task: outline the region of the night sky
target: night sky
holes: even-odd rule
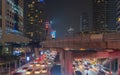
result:
[[[54,30],[55,29],[57,32],[56,36],[58,37],[62,37],[67,34],[67,31],[70,26],[72,26],[74,28],[75,32],[79,32],[80,26],[80,17],[81,13],[85,13],[84,12],[88,14],[90,18],[90,26],[92,23],[92,0],[46,0],[45,3],[46,1],[46,5],[47,11],[46,11],[49,16],[50,14],[50,19],[52,22],[52,24],[51,24]]]

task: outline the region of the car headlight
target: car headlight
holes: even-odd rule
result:
[[[39,74],[41,72],[39,71],[35,71],[35,74]]]
[[[29,65],[32,67],[33,67],[33,65]]]
[[[47,73],[47,70],[43,70],[40,72],[44,73]]]
[[[26,74],[31,74],[31,72],[26,72]]]
[[[36,66],[40,66],[40,64],[36,64]]]

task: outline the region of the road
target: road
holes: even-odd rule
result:
[[[54,60],[56,56],[56,52],[54,51],[49,52],[51,51],[46,51],[48,52],[44,52],[44,54],[43,54],[38,58],[36,58],[36,60],[29,62],[31,63],[26,64],[15,71],[15,73],[19,73],[22,75],[49,75],[49,71],[50,73],[49,69],[52,67],[53,63],[53,59]],[[18,74],[14,74],[16,75]]]
[[[97,70],[94,68],[89,68],[89,70],[86,70],[83,65],[79,65],[78,69],[82,74],[83,75],[87,75],[88,72],[88,75],[97,75]]]
[[[32,64],[34,63],[30,63],[26,65],[25,65],[20,68],[16,70],[17,71],[13,73],[19,73],[22,75],[48,75],[48,71],[49,73],[47,66],[43,66],[43,65],[37,63],[36,65],[36,63]],[[16,75],[18,74],[15,74]],[[13,74],[13,75],[14,75],[14,74]]]

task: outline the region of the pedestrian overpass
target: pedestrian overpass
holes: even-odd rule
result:
[[[60,39],[50,39],[42,42],[42,47],[45,48],[50,48],[55,49],[59,51],[63,50],[67,51],[71,51],[74,58],[75,57],[79,57],[94,58],[92,57],[97,58],[109,58],[107,57],[116,58],[117,56],[117,59],[119,55],[120,57],[120,32],[116,33],[109,33],[93,34],[82,34],[69,37],[67,37]]]
[[[72,68],[72,64],[71,62],[73,58],[83,58],[81,57],[90,58],[117,58],[119,63],[119,66],[120,66],[120,33],[103,33],[105,34],[101,33],[103,34],[83,34],[77,35],[70,37],[66,37],[63,39],[50,39],[45,41],[41,43],[43,48],[46,48],[55,49],[60,52],[61,66],[62,64],[62,67],[66,70],[62,70],[63,74],[66,75],[71,75],[72,70],[71,66]],[[119,67],[119,71],[120,71],[120,67]]]
[[[80,50],[87,49],[85,50],[90,49],[99,50],[103,49],[101,50],[106,49],[120,49],[120,33],[105,33],[103,34],[83,34],[77,35],[70,37],[66,37],[62,39],[54,39],[43,41],[42,44],[43,48],[46,47],[51,48],[55,48],[55,47],[59,48],[63,48],[65,50]]]

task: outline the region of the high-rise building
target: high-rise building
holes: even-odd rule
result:
[[[4,28],[5,29],[5,33],[12,33],[21,34],[22,36],[23,32],[23,0],[7,0],[3,1],[5,0],[0,0],[2,2],[0,4],[2,8],[0,9],[1,11],[1,15],[2,13],[1,20],[3,21],[0,21],[2,24],[1,23],[1,28]]]
[[[99,32],[114,31],[116,30],[116,0],[93,0],[93,30]]]
[[[24,3],[24,17],[25,31],[25,35],[30,38],[32,42],[39,42],[45,39],[45,30],[46,32],[45,27],[45,22],[46,18],[45,9],[45,4],[44,0],[25,0]]]
[[[89,32],[91,30],[89,22],[89,17],[87,13],[82,13],[82,15],[80,17],[80,32]]]
[[[120,33],[120,0],[117,0],[117,5],[116,3],[117,9],[117,31],[119,31]]]
[[[3,48],[5,48],[4,51],[7,50],[5,51],[9,51],[9,49],[12,49],[10,48],[14,46],[10,46],[15,43],[19,44],[24,42],[27,41],[28,43],[28,39],[24,37],[23,36],[23,0],[0,0],[0,39],[1,37],[0,42]]]

